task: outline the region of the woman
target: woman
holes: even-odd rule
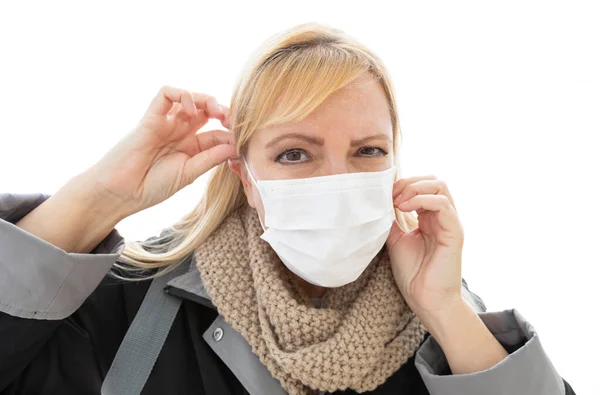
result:
[[[433,176],[398,178],[395,163],[399,129],[392,83],[380,59],[346,33],[312,22],[285,31],[265,42],[241,75],[228,110],[209,95],[163,86],[138,125],[95,165],[76,176],[53,195],[1,195],[0,262],[3,274],[0,280],[0,390],[2,394],[144,393],[149,394],[308,394],[319,393],[426,394],[573,394],[571,387],[556,373],[531,325],[515,310],[489,313],[460,277],[463,231],[447,185]],[[142,243],[125,243],[114,227],[121,219],[162,202],[216,165],[216,169],[200,204],[178,223]],[[211,118],[218,119],[230,132],[216,130],[195,134]]]

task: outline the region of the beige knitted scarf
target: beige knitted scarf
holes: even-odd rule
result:
[[[198,267],[210,297],[224,319],[248,341],[253,351],[289,394],[311,394],[318,390],[335,391],[350,388],[358,392],[373,390],[400,368],[417,350],[425,335],[425,328],[405,302],[394,281],[387,253],[384,248],[356,281],[341,287],[328,289],[323,299],[321,308],[314,307],[309,296],[303,291],[294,275],[286,268],[269,244],[259,237],[263,233],[256,210],[246,205],[232,213],[195,252]]]

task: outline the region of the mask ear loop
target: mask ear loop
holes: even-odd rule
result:
[[[260,188],[258,187],[258,183],[257,181],[252,174],[252,173],[249,168],[248,164],[245,157],[242,157],[246,170],[252,182],[259,192],[259,196],[260,194]],[[267,229],[263,223],[259,213],[258,214],[258,210],[257,213],[262,229],[266,232]]]
[[[252,173],[249,168],[248,164],[245,157],[242,157],[242,159],[243,161],[248,174],[252,181],[254,185],[258,188],[258,184],[256,179],[254,177]]]

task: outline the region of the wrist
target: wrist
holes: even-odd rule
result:
[[[100,175],[102,171],[97,169],[95,165],[81,173],[73,177],[69,182],[72,189],[82,203],[90,207],[97,216],[108,219],[112,222],[117,223],[131,215],[139,211],[129,199],[129,201],[107,189],[100,180],[102,179]]]
[[[463,333],[464,327],[474,320],[480,320],[476,313],[466,301],[460,296],[450,302],[443,308],[432,311],[422,312],[417,314],[429,332],[441,346],[450,342],[459,334]]]
[[[447,360],[453,374],[466,374],[483,371],[496,365],[506,357],[508,353],[486,326],[477,313],[466,300],[462,299],[446,309],[438,311],[437,314],[429,315],[421,319],[425,326],[441,348]]]
[[[76,210],[82,213],[88,221],[98,224],[106,223],[114,226],[131,214],[124,203],[114,196],[112,196],[106,191],[99,187],[91,169],[90,169],[71,178],[63,188],[59,192],[69,196],[69,200],[73,202]]]
[[[122,218],[122,212],[115,201],[103,199],[102,195],[96,192],[85,176],[79,174],[71,179],[41,204],[18,221],[15,225],[43,240],[69,253],[89,253],[107,236]]]

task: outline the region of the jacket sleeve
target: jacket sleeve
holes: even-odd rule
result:
[[[494,366],[484,371],[468,374],[453,375],[442,349],[433,337],[429,336],[416,353],[415,364],[427,388],[431,395],[493,395],[516,394],[541,395],[570,395],[575,394],[570,386],[556,371],[544,350],[534,329],[517,310],[513,309],[497,312],[487,312],[484,304],[480,297],[469,290],[466,282],[463,279],[463,297],[470,303],[489,330],[508,352],[509,356]]]
[[[55,332],[64,319],[74,313],[93,292],[122,252],[125,246],[123,238],[115,228],[100,242],[90,254],[69,253],[23,230],[14,224],[51,196],[40,194],[16,194],[0,193],[0,392],[15,379],[25,369]]]
[[[2,193],[0,197],[0,311],[17,317],[56,320],[65,318],[72,314],[96,288],[125,247],[123,238],[115,228],[108,234],[90,254],[68,253],[20,228],[14,224],[51,196],[42,194],[12,194]]]

